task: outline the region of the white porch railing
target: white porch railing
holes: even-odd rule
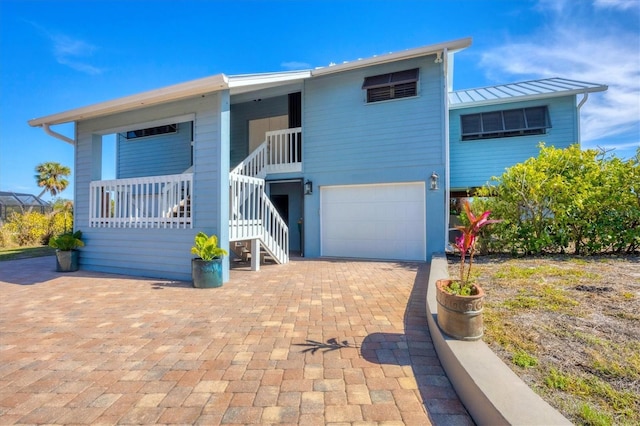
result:
[[[294,128],[267,132],[265,141],[257,148],[244,160],[233,169],[231,173],[263,178],[269,173],[298,172],[302,170],[302,137],[301,128]]]
[[[90,227],[149,228],[192,228],[192,212],[191,205],[193,182],[193,173],[98,181],[90,182]]]
[[[256,239],[260,241],[269,254],[275,258],[278,263],[287,263],[289,256],[288,250],[289,244],[288,227],[271,202],[264,191],[265,183],[263,179],[238,174],[231,172],[230,177],[230,242]]]

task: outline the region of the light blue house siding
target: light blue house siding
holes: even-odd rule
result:
[[[182,173],[191,166],[191,145],[192,135],[191,122],[178,123],[177,132],[154,136],[126,139],[126,132],[117,133],[116,156],[116,179],[146,176],[156,176]]]
[[[228,91],[204,95],[193,100],[180,101],[96,119],[77,122],[75,206],[75,228],[82,230],[86,245],[82,249],[80,260],[82,269],[116,273],[184,280],[191,280],[191,248],[195,234],[199,231],[218,234],[223,242],[228,240],[228,198],[227,194],[229,163],[229,98]],[[191,114],[194,122],[194,146],[193,229],[107,228],[89,228],[89,185],[92,180],[99,180],[101,175],[101,147],[102,135],[114,133],[114,129],[120,131],[144,128],[144,122],[154,122],[163,117],[167,119]],[[149,150],[141,151],[136,159],[136,164],[141,165],[153,157],[156,164],[171,164],[169,157],[176,155],[174,148],[165,151]],[[225,258],[224,279],[228,280],[228,258]],[[189,152],[189,145],[183,144],[183,149]],[[162,155],[160,161],[155,157]]]
[[[254,95],[257,99],[246,102],[236,103],[231,104],[231,150],[230,154],[232,168],[244,160],[249,153],[249,121],[251,120],[277,116],[288,114],[288,100],[286,95],[269,98],[263,98],[261,92]],[[268,92],[263,95],[268,95]]]
[[[304,178],[313,181],[314,194],[305,196],[305,256],[316,257],[321,255],[320,188],[326,185],[340,185],[415,182],[427,182],[433,171],[443,176],[445,167],[445,101],[445,79],[442,64],[434,64],[435,55],[318,77],[306,81],[303,95],[303,164]],[[414,97],[367,104],[362,86],[365,77],[404,70],[420,68],[418,96]],[[426,190],[426,207],[427,256],[444,249],[444,233],[441,225],[444,221],[444,191],[432,191]]]
[[[578,114],[575,95],[542,100],[512,103],[470,108],[450,110],[450,189],[463,189],[481,186],[488,182],[491,176],[500,176],[508,167],[538,155],[539,150],[538,145],[543,141],[548,146],[563,148],[578,142]],[[461,124],[460,116],[468,114],[540,106],[547,105],[552,128],[547,129],[546,134],[503,138],[462,141],[461,136]]]

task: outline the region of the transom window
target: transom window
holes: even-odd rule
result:
[[[419,75],[419,69],[414,69],[379,75],[365,78],[362,88],[367,90],[367,103],[375,102],[408,97],[417,96],[417,83]]]
[[[545,134],[547,128],[551,128],[547,106],[536,107],[497,111],[465,115],[461,115],[462,140],[473,140],[480,139],[510,137],[528,135]]]
[[[136,130],[126,132],[126,138],[131,139],[172,133],[177,133],[178,124],[170,124],[166,125]]]

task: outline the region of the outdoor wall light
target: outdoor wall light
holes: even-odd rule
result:
[[[308,180],[306,180],[306,181],[304,184],[304,194],[307,195],[308,195],[312,194],[312,189],[313,191],[312,185],[312,181]]]
[[[438,190],[439,188],[439,176],[435,171],[431,174],[430,179],[430,189],[433,190]]]

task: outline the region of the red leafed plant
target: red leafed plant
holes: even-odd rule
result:
[[[469,203],[466,199],[463,206],[469,223],[465,225],[456,226],[457,229],[461,231],[461,235],[456,239],[455,246],[461,254],[460,271],[460,276],[459,281],[454,281],[449,288],[451,293],[465,295],[471,295],[473,290],[473,284],[469,281],[478,233],[482,227],[491,223],[501,222],[498,220],[489,220],[490,211],[486,211],[479,216],[475,216],[471,210]],[[465,276],[465,260],[468,253],[469,259],[469,265]]]

